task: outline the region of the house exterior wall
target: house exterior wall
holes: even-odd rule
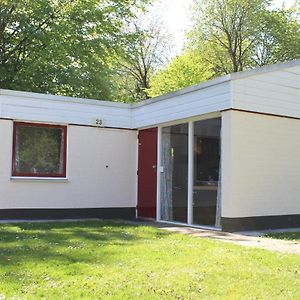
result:
[[[273,227],[268,221],[277,223],[279,227],[285,219],[291,226],[299,224],[300,204],[300,120],[231,110],[222,113],[222,212],[223,226],[227,229],[232,225],[237,229],[256,225],[262,227],[260,216],[264,218],[265,227]],[[231,220],[234,224],[228,225]],[[243,225],[244,220],[247,224]]]
[[[0,120],[0,195],[0,209],[66,209],[97,208],[130,208],[135,211],[137,188],[137,131],[131,130],[107,129],[82,126],[68,126],[67,165],[67,180],[52,179],[42,180],[11,179],[13,121],[7,120]]]

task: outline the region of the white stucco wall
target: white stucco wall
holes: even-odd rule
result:
[[[7,208],[97,208],[136,207],[137,165],[137,131],[128,130],[108,129],[78,126],[68,126],[68,149],[67,170],[68,182],[45,181],[11,181],[11,167],[13,122],[9,120],[0,120],[0,209]]]
[[[222,217],[245,217],[256,216],[300,214],[300,120],[250,113],[234,111],[222,112],[222,159]]]

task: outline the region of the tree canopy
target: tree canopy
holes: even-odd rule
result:
[[[250,68],[267,64],[280,62],[300,57],[300,50],[299,46],[300,38],[300,25],[296,17],[294,9],[281,9],[271,10],[269,0],[212,0],[208,1],[196,0],[193,10],[195,22],[195,26],[189,35],[189,44],[188,46],[201,52],[205,61],[211,66],[217,75],[241,71]]]
[[[182,55],[176,58],[167,66],[156,74],[151,81],[150,95],[154,96],[206,80],[213,77],[269,64],[300,58],[300,31],[299,12],[296,8],[288,9],[283,8],[277,9],[271,9],[269,0],[195,0],[193,10],[194,28],[189,32],[185,49]]]
[[[187,42],[182,54],[170,60],[168,64],[163,65],[165,50],[171,44],[157,25],[146,29],[137,25],[137,19],[153,0],[0,0],[0,88],[66,95],[71,96],[132,102],[141,100],[189,86],[214,77],[255,67],[300,58],[300,1],[293,9],[271,8],[269,0],[194,0],[192,11],[194,23],[187,36]]]
[[[115,68],[114,84],[115,86],[114,90],[116,99],[121,99],[126,102],[134,102],[150,98],[150,95],[148,91],[150,87],[150,81],[153,75],[159,68],[163,66],[166,60],[167,53],[169,52],[170,42],[169,37],[163,30],[162,25],[155,21],[146,26],[137,22],[133,23],[129,31],[136,38],[128,39],[124,42],[124,53],[120,58]]]
[[[162,94],[178,90],[186,87],[192,85],[197,84],[200,82],[205,81],[211,78],[213,74],[207,66],[203,60],[199,52],[193,51],[186,51],[185,53],[172,59],[165,69],[160,70],[156,73],[151,82],[151,86],[148,90],[148,94],[152,97],[158,96]]]
[[[2,88],[58,94],[73,96],[96,98],[109,98],[112,87],[112,65],[118,54],[123,51],[122,45],[124,41],[134,37],[124,32],[124,24],[134,19],[137,11],[143,9],[148,0],[54,0],[1,0],[0,5],[0,87]]]

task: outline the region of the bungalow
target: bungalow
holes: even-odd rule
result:
[[[151,218],[159,221],[232,231],[290,227],[300,227],[300,59],[285,63],[229,75],[159,97],[134,104],[126,104],[6,90],[0,90],[0,219],[109,218]]]

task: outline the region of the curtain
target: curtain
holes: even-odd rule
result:
[[[173,182],[172,178],[173,170],[173,150],[171,146],[171,132],[170,128],[163,128],[162,132],[161,151],[161,160],[163,168],[163,172],[161,175],[161,219],[167,221],[173,221],[173,203],[172,198]]]

